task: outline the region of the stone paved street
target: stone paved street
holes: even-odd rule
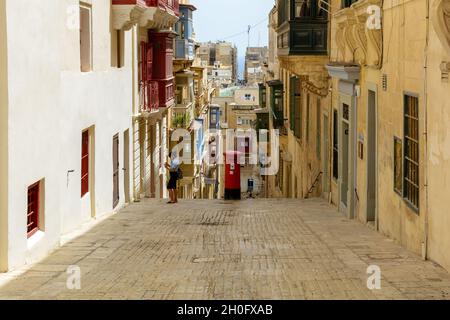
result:
[[[432,262],[426,262],[358,222],[347,220],[322,200],[281,200],[271,199],[225,203],[221,201],[185,201],[173,207],[154,200],[147,200],[130,206],[98,224],[83,235],[69,242],[41,262],[33,266],[18,277],[16,273],[0,275],[0,280],[10,279],[0,290],[0,299],[413,299],[441,299],[450,297],[450,274]],[[382,272],[382,289],[371,291],[366,286],[367,277],[366,270],[369,265],[378,265]],[[69,265],[78,265],[82,270],[81,290],[68,290],[66,286],[67,276],[66,270]]]

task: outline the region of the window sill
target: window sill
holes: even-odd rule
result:
[[[45,234],[43,231],[39,230],[36,233],[27,240],[27,249],[30,250],[31,250],[44,238]]]
[[[418,208],[407,199],[408,198],[403,197],[403,200],[408,208],[409,208],[411,212],[417,216],[420,216],[420,212],[419,208]]]

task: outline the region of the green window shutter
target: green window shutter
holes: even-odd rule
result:
[[[290,80],[290,89],[289,87],[290,93],[290,101],[289,106],[290,110],[289,111],[290,129],[294,131],[295,131],[295,106],[296,108],[295,101],[296,82],[296,77],[291,77]]]
[[[295,125],[296,131],[296,135],[300,140],[302,137],[302,106],[301,101],[302,97],[301,92],[301,82],[299,78],[297,78],[296,85],[296,113],[295,118],[296,123]]]
[[[308,92],[306,102],[306,143],[309,143],[309,134],[310,122],[309,124],[310,118],[310,95]]]
[[[321,158],[321,102],[320,98],[317,98],[317,106],[316,125],[316,154],[318,159],[320,160]]]

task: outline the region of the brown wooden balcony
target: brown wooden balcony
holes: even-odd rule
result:
[[[278,0],[278,26],[277,30],[278,36],[278,56],[301,55],[327,55],[328,49],[327,45],[328,33],[328,15],[324,9],[320,6],[318,0],[306,0],[302,1],[290,0]]]

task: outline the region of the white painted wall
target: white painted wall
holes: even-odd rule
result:
[[[7,76],[8,74],[7,65],[7,49],[6,14],[6,1],[0,1],[0,86],[0,272],[7,270],[8,263],[7,258],[7,249],[8,245],[7,232],[7,221],[8,203],[8,179],[7,175],[8,171],[8,88]]]
[[[112,138],[119,132],[120,146],[119,156],[121,169],[123,164],[123,132],[129,128],[131,139],[132,64],[131,49],[132,41],[130,32],[126,32],[125,67],[121,69],[110,68],[110,0],[93,0],[93,73],[80,73],[79,44],[79,30],[67,28],[67,10],[70,5],[79,5],[77,0],[50,0],[42,1],[6,0],[8,43],[8,97],[9,101],[8,116],[9,131],[8,142],[9,146],[8,161],[11,165],[8,171],[9,188],[8,193],[8,268],[12,269],[37,259],[59,244],[60,235],[73,230],[91,216],[82,210],[83,202],[80,198],[81,180],[81,134],[84,129],[95,125],[95,210],[97,217],[112,211],[113,176],[112,165]],[[45,178],[45,225],[43,237],[33,248],[29,248],[26,231],[27,193],[28,186]],[[120,169],[120,202],[118,208],[124,204],[124,172]],[[67,180],[67,170],[76,170],[71,174]]]

